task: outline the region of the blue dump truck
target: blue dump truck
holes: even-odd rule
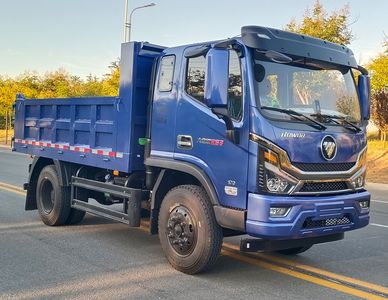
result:
[[[15,103],[15,131],[12,150],[32,155],[34,159],[29,167],[29,181],[23,186],[27,191],[25,210],[38,210],[43,223],[52,226],[80,223],[86,212],[135,227],[140,225],[142,218],[149,218],[149,233],[159,235],[161,246],[170,264],[179,271],[192,274],[209,269],[217,259],[225,236],[241,235],[240,251],[275,251],[285,254],[296,254],[308,250],[312,245],[342,239],[345,232],[366,226],[369,221],[370,194],[364,189],[366,166],[366,127],[370,114],[369,102],[370,84],[367,70],[357,64],[351,50],[346,47],[307,36],[259,26],[244,26],[239,37],[169,48],[141,42],[122,43],[120,88],[118,97],[102,97],[55,99],[27,99],[18,94]]]

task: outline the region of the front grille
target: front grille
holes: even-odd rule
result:
[[[293,163],[294,166],[303,171],[308,172],[336,172],[347,171],[351,169],[355,164],[355,162],[349,162],[345,163]]]
[[[338,181],[334,182],[311,182],[305,183],[299,191],[300,192],[304,193],[321,192],[332,192],[346,190],[348,189],[347,183],[344,181]]]
[[[340,218],[331,218],[319,220],[312,220],[312,218],[306,218],[306,219],[303,224],[303,229],[309,229],[327,227],[337,226],[350,224],[351,220],[350,216],[346,215],[344,217]]]

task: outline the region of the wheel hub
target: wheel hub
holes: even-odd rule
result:
[[[175,208],[171,212],[167,224],[167,234],[169,242],[172,247],[178,254],[182,255],[186,255],[191,252],[195,245],[196,239],[195,224],[190,212],[186,207],[180,206]]]
[[[43,209],[47,215],[48,214],[52,211],[52,210],[54,206],[55,193],[54,189],[50,180],[46,179],[42,182],[41,193]]]

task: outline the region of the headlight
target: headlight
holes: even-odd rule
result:
[[[365,173],[361,173],[363,174],[359,175],[352,179],[351,183],[354,189],[356,189],[364,187],[365,183]]]
[[[258,178],[259,186],[264,192],[280,194],[287,194],[291,192],[295,187],[298,181],[292,177],[288,174],[281,170],[279,166],[279,156],[275,152],[260,145],[259,148],[258,164],[259,172],[258,171],[259,180]]]

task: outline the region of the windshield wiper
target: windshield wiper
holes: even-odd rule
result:
[[[362,129],[353,123],[349,121],[344,117],[334,115],[322,114],[313,114],[310,116],[315,117],[316,117],[320,119],[324,118],[328,119],[333,122],[357,133],[362,131]],[[343,125],[347,125],[351,127],[346,127]],[[338,121],[336,120],[341,120],[342,122],[342,123]]]
[[[261,109],[270,110],[279,112],[287,114],[296,119],[303,122],[303,121],[307,120],[311,122],[312,123],[305,123],[308,125],[316,129],[321,130],[325,130],[327,127],[319,122],[311,118],[310,117],[296,111],[289,109],[284,109],[273,107],[265,106],[261,106]]]

